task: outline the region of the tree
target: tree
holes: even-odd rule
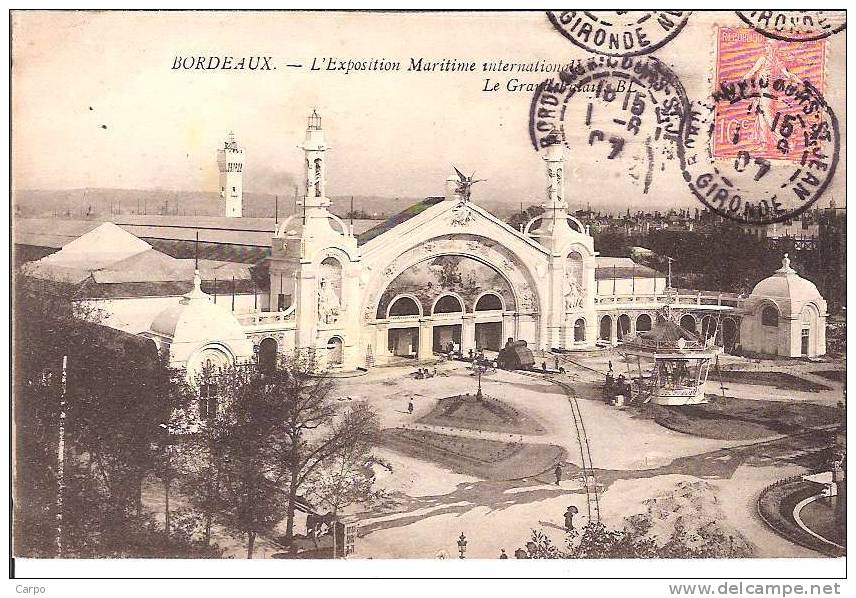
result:
[[[326,466],[333,466],[338,460],[347,469],[353,465],[355,456],[365,452],[365,448],[375,442],[379,427],[376,413],[367,404],[359,403],[345,407],[332,396],[334,382],[318,368],[313,354],[309,354],[282,361],[280,365],[268,378],[267,388],[273,400],[281,408],[282,418],[276,427],[274,452],[280,479],[285,480],[287,501],[285,543],[290,544],[294,535],[294,515],[299,491],[311,480],[313,475]]]
[[[99,325],[101,313],[76,298],[77,288],[72,285],[45,283],[21,276],[16,279],[13,323],[15,334],[14,368],[15,390],[13,401],[16,425],[15,516],[16,553],[29,556],[146,556],[151,548],[151,517],[140,508],[143,479],[155,468],[163,443],[163,427],[180,395],[175,393],[176,372],[171,371],[150,340]],[[60,429],[64,440],[64,450],[59,450]]]
[[[258,533],[268,531],[283,517],[282,499],[276,483],[275,433],[283,412],[274,374],[265,373],[251,365],[228,368],[228,374],[220,379],[220,396],[224,398],[224,417],[219,421],[227,426],[219,440],[219,455],[221,459],[217,492],[222,511],[232,526],[246,534],[248,543],[247,558],[252,559],[255,540]]]
[[[552,559],[681,558],[734,558],[751,556],[751,549],[744,542],[735,547],[733,537],[727,537],[718,532],[700,537],[677,527],[665,541],[659,542],[648,534],[650,522],[643,517],[631,518],[623,529],[609,529],[602,522],[590,521],[579,533],[575,530],[566,534],[566,549],[555,546],[549,537],[539,530],[532,530],[531,540],[526,544],[527,558]]]

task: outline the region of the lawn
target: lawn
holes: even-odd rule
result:
[[[842,551],[813,537],[800,527],[793,518],[793,512],[796,505],[804,499],[814,495],[818,492],[818,486],[810,482],[797,478],[789,480],[785,480],[764,490],[758,500],[758,511],[764,521],[781,535],[798,544],[830,556],[845,556]]]
[[[552,468],[556,463],[565,459],[565,450],[557,445],[507,442],[442,434],[433,432],[393,428],[384,430],[381,439],[382,444],[406,455],[434,462],[457,472],[489,480],[511,480],[538,475]]]
[[[781,390],[786,390],[808,392],[817,392],[831,390],[828,386],[803,379],[793,375],[782,372],[762,371],[746,371],[725,370],[721,371],[721,379],[723,383],[735,383],[768,386]],[[714,371],[710,371],[709,380],[716,383],[720,382],[720,374]]]
[[[440,399],[432,411],[420,419],[419,423],[431,425],[517,434],[542,434],[546,431],[538,422],[513,407],[486,395],[479,399],[475,395],[463,394]]]
[[[834,382],[844,382],[846,379],[846,372],[843,370],[824,370],[820,371],[814,371],[810,373],[827,379]]]
[[[836,408],[808,403],[797,403],[729,398],[724,403],[713,395],[707,395],[713,400],[707,404],[687,406],[654,406],[655,421],[669,429],[701,437],[725,440],[755,440],[781,434],[791,434],[839,422],[840,414]]]

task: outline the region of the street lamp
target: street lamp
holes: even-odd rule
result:
[[[460,556],[459,559],[464,559],[467,545],[467,541],[465,536],[463,532],[462,532],[457,542],[459,552]]]
[[[482,374],[486,371],[486,367],[483,363],[479,362],[474,362],[474,366],[476,371],[478,382],[478,386],[476,396],[477,400],[482,400],[483,397],[481,385],[481,378]]]

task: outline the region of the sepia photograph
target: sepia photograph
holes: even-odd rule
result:
[[[846,576],[846,11],[838,10],[9,10],[10,204],[10,577],[391,577],[722,578],[725,587],[660,584],[656,595],[837,595]],[[811,578],[801,588],[730,586],[754,575],[768,579]]]

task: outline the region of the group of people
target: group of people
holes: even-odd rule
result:
[[[630,381],[627,380],[623,374],[619,374],[617,378],[614,375],[611,362],[610,360],[608,373],[606,373],[604,389],[604,396],[609,403],[615,405],[619,402],[630,401],[632,398],[632,387]]]
[[[438,375],[438,372],[436,367],[431,370],[424,368],[420,367],[414,374],[414,379],[423,379],[432,378]]]

